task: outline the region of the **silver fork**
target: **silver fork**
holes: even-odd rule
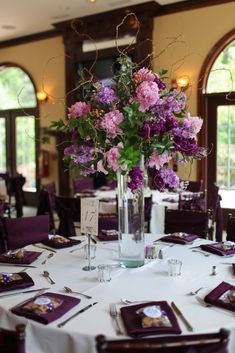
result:
[[[210,254],[205,252],[201,250],[193,249],[192,252],[197,252],[205,256],[205,257],[209,257],[210,255]]]
[[[42,265],[46,264],[47,260],[55,255],[53,254],[55,253],[50,252],[52,253],[49,253],[46,259],[41,263]]]
[[[109,308],[110,315],[112,318],[115,326],[115,330],[117,335],[121,335],[122,333],[118,319],[118,315],[115,303],[110,303]]]

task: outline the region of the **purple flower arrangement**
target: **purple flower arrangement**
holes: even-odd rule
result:
[[[83,175],[101,172],[114,178],[117,171],[129,176],[129,187],[134,193],[139,190],[143,182],[143,172],[138,166],[141,156],[144,155],[145,167],[149,170],[154,170],[154,182],[157,189],[161,191],[167,189],[176,189],[179,185],[179,178],[169,167],[169,161],[184,163],[194,159],[200,159],[206,155],[205,149],[198,146],[197,135],[202,127],[202,119],[190,116],[186,110],[186,95],[181,91],[166,85],[166,70],[163,70],[158,74],[146,68],[139,68],[124,55],[118,58],[120,69],[114,76],[112,81],[105,85],[93,77],[81,79],[80,85],[84,99],[73,104],[68,111],[68,120],[64,123],[58,122],[53,125],[71,135],[71,145],[64,150],[64,158],[71,168],[77,167]]]

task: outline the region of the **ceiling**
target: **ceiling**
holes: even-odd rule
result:
[[[94,4],[90,0],[21,0],[0,0],[0,42],[17,38],[54,29],[52,23],[62,22],[71,19],[108,11],[124,7],[148,2],[150,0],[97,0]],[[183,1],[181,0],[154,0],[161,5],[165,5]]]

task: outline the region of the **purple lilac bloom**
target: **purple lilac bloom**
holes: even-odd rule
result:
[[[186,103],[186,97],[184,93],[177,90],[172,90],[174,91],[170,92],[167,96],[162,98],[158,100],[156,105],[152,108],[152,110],[154,114],[163,118],[167,118],[171,117],[174,113],[178,113],[184,109],[185,109]]]
[[[70,155],[74,162],[78,164],[83,164],[89,162],[93,160],[93,154],[92,156],[93,150],[90,146],[84,145],[85,146],[81,146],[71,145],[73,146],[66,147],[64,151],[64,155],[66,156]]]
[[[129,171],[130,182],[128,183],[128,187],[130,188],[132,192],[136,192],[140,191],[143,181],[143,171],[140,167],[136,166]]]
[[[96,173],[96,170],[92,168],[83,168],[80,172],[80,174],[85,176]]]
[[[165,166],[159,170],[159,174],[160,176],[163,180],[166,186],[167,187],[171,189],[176,189],[179,185],[179,179],[177,175],[176,175],[174,171],[166,166]]]
[[[100,102],[100,103],[107,104],[111,104],[115,102],[118,98],[115,92],[112,88],[108,87],[104,87],[102,86],[99,92],[94,96],[96,100]]]
[[[199,150],[198,151],[199,147],[197,145],[197,141],[194,139],[187,139],[181,136],[174,136],[174,142],[175,146],[174,148],[174,152],[178,151],[182,153],[187,156],[193,156],[197,154]]]
[[[166,84],[161,80],[159,76],[156,76],[154,81],[156,82],[160,90],[162,90],[166,89]]]
[[[68,109],[69,111],[69,117],[78,118],[82,116],[84,116],[88,114],[90,110],[90,105],[85,102],[79,102],[81,101],[77,102]]]

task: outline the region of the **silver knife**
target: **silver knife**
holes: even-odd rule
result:
[[[57,325],[57,327],[61,328],[62,327],[68,322],[72,319],[76,317],[78,315],[84,312],[98,303],[99,302],[95,302],[93,303],[88,305],[74,314],[70,317],[64,321]]]
[[[189,322],[185,317],[178,307],[176,305],[173,301],[171,304],[171,306],[177,315],[181,318],[188,330],[189,331],[193,331],[193,328]]]
[[[19,267],[24,267],[33,268],[37,268],[36,266],[24,264],[17,264],[9,263],[5,262],[7,263],[0,263],[0,266]]]
[[[49,289],[51,288],[38,288],[40,289],[26,290],[28,291],[18,292],[5,294],[0,296],[0,300],[2,298],[5,298],[9,296],[24,294],[36,292]]]
[[[40,249],[47,250],[51,252],[57,253],[57,251],[53,249],[46,247],[38,245],[32,244],[33,246],[39,248]]]

